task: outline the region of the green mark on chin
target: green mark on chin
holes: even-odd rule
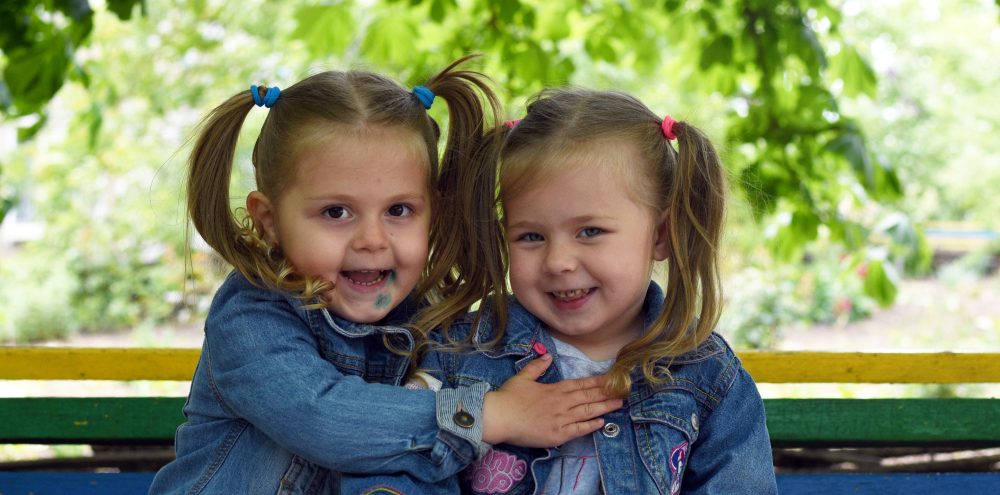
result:
[[[391,299],[389,295],[383,293],[379,293],[377,297],[375,303],[375,309],[383,309],[389,306]]]
[[[395,270],[391,270],[388,276],[388,282],[389,284],[393,283],[396,279],[396,274]]]

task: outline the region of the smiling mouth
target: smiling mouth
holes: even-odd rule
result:
[[[392,270],[354,270],[350,271],[345,271],[341,272],[344,277],[354,284],[361,286],[374,286],[381,283],[392,274]]]
[[[554,291],[550,292],[554,298],[562,302],[569,302],[580,299],[588,295],[597,289],[593,288],[587,289],[577,289],[565,291]]]

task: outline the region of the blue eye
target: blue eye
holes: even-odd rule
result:
[[[387,211],[387,215],[397,217],[407,216],[413,213],[413,210],[410,206],[402,204],[394,204]]]
[[[604,230],[596,227],[588,227],[581,230],[580,233],[581,236],[587,238],[595,237],[605,232]]]
[[[543,236],[537,233],[532,232],[528,232],[521,235],[517,238],[517,241],[534,242],[539,242],[544,240]]]
[[[329,218],[336,219],[340,219],[344,218],[348,216],[348,211],[345,207],[341,206],[334,206],[324,209],[322,214]]]

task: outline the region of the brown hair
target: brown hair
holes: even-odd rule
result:
[[[482,254],[466,227],[452,220],[469,207],[461,202],[471,200],[461,194],[463,185],[474,178],[476,172],[467,170],[466,161],[480,148],[484,129],[493,127],[500,106],[484,75],[457,67],[473,57],[467,56],[455,61],[423,85],[448,105],[448,138],[442,159],[438,161],[439,128],[416,95],[386,77],[366,71],[327,71],[309,77],[283,90],[266,117],[252,154],[257,189],[275,202],[290,184],[295,153],[311,139],[340,129],[367,125],[409,129],[424,139],[429,162],[428,184],[432,194],[432,219],[430,231],[430,255],[424,277],[416,292],[437,302],[415,318],[418,340],[434,327],[445,325],[467,312],[469,306],[496,284],[495,275],[475,270]],[[190,159],[188,186],[188,210],[194,225],[206,242],[251,282],[264,287],[293,293],[305,300],[316,301],[317,296],[330,288],[330,282],[299,275],[279,250],[270,249],[248,215],[239,215],[230,208],[229,185],[236,145],[243,122],[255,103],[250,92],[242,91],[215,108],[203,122]],[[260,88],[261,98],[267,88]]]
[[[627,394],[631,384],[630,373],[638,367],[649,381],[662,381],[667,370],[658,363],[661,359],[674,357],[694,349],[707,339],[717,323],[721,304],[721,285],[719,279],[717,253],[723,223],[726,196],[725,171],[713,146],[703,133],[689,124],[680,121],[672,127],[678,141],[678,150],[674,149],[661,130],[662,119],[634,97],[620,92],[577,89],[544,90],[528,107],[527,115],[506,134],[501,153],[499,197],[502,203],[514,197],[527,186],[554,173],[550,157],[581,149],[585,144],[604,139],[620,140],[635,146],[644,160],[640,163],[620,163],[614,167],[636,201],[649,207],[657,218],[666,211],[670,254],[665,262],[667,266],[666,298],[661,313],[641,337],[622,348],[609,374],[608,389],[621,395]]]

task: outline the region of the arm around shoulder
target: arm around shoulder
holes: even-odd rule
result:
[[[414,391],[391,385],[367,383],[359,376],[346,374],[325,358],[306,321],[290,306],[279,301],[268,300],[218,307],[206,325],[207,378],[212,391],[224,409],[235,418],[247,421],[285,448],[317,464],[337,471],[362,473],[409,472],[423,480],[436,481],[458,472],[479,453],[474,431],[466,437],[449,433],[438,423],[442,408],[451,405],[439,404],[440,397],[430,391]],[[484,390],[464,390],[464,394],[450,397],[454,401],[463,401],[469,408],[481,407]]]

